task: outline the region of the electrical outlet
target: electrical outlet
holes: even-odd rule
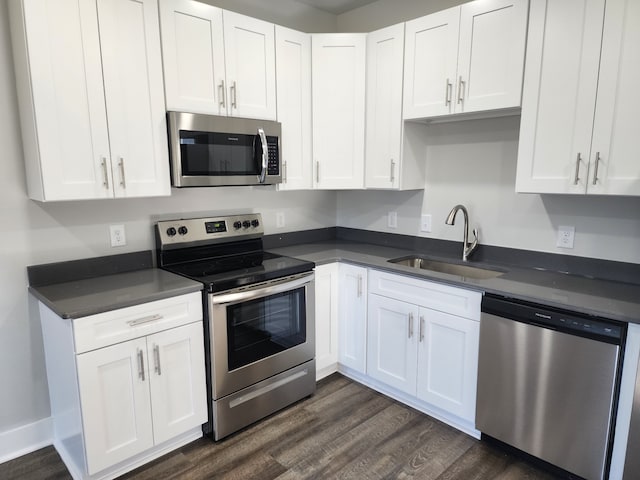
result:
[[[431,232],[432,228],[432,218],[431,214],[423,214],[422,216],[421,214],[421,219],[420,230],[423,232]]]
[[[110,225],[110,232],[111,246],[114,247],[127,245],[126,244],[125,228],[124,225]]]
[[[388,211],[387,223],[389,228],[397,228],[397,212],[393,211],[389,212]]]
[[[559,226],[557,234],[557,247],[561,248],[570,249],[574,248],[575,226]]]
[[[285,220],[285,213],[283,212],[277,212],[276,215],[276,227],[279,228],[284,228],[286,223]]]

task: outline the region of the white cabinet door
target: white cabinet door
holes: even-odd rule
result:
[[[461,5],[459,47],[457,74],[457,96],[454,107],[456,112],[472,112],[521,106],[521,98],[526,38],[528,0],[482,0]]]
[[[315,295],[316,351],[316,370],[318,379],[332,372],[337,368],[338,356],[338,263],[316,266],[315,273]]]
[[[453,113],[453,89],[456,82],[456,75],[460,13],[460,7],[454,7],[406,23],[406,39],[404,71],[404,118],[409,119],[429,117]]]
[[[108,136],[96,8],[95,2],[80,2],[73,0],[14,0],[9,3],[17,79],[16,84],[19,100],[29,196],[40,201],[70,200],[113,197]]]
[[[475,414],[479,335],[479,322],[437,311],[421,308],[420,313],[417,382],[417,397],[427,402],[463,419],[474,422]]]
[[[154,445],[149,386],[149,373],[146,350],[146,338],[140,338],[89,352],[77,356],[77,364],[79,388],[87,463],[87,468],[90,475],[144,451]]]
[[[313,109],[313,155],[315,170],[315,187],[322,189],[351,189],[364,188],[365,83],[366,34],[313,34],[312,39],[312,87]]]
[[[585,193],[588,180],[588,163],[590,157],[601,43],[601,36],[604,13],[604,0],[576,0],[556,1],[536,1],[531,4],[519,145],[516,181],[516,192],[556,193]],[[600,151],[602,156],[607,151],[604,145]],[[605,97],[612,94],[602,92]]]
[[[110,142],[112,174],[116,197],[130,197],[170,195],[169,168],[160,40],[157,2],[153,0],[98,0],[98,13]]]
[[[340,263],[339,268],[339,305],[338,309],[339,313],[338,323],[339,327],[339,363],[364,374],[366,370],[367,313],[367,268]]]
[[[599,77],[592,146],[589,161],[590,165],[587,192],[598,194],[640,195],[640,144],[638,140],[638,113],[640,109],[640,51],[640,2],[633,0],[607,0]]]
[[[207,421],[207,396],[206,392],[203,326],[201,321],[155,334],[146,338],[150,365],[149,370],[153,417],[154,444],[159,444],[193,428],[197,427]]]
[[[223,14],[227,92],[227,111],[230,116],[276,120],[275,44],[273,24],[225,10]]]
[[[377,295],[371,294],[368,297],[367,365],[367,374],[373,378],[397,389],[412,395],[416,395],[417,343],[417,336],[418,332],[416,326],[418,319],[419,310],[417,306]]]
[[[367,35],[367,75],[366,98],[366,138],[365,151],[366,155],[365,172],[366,176],[365,183],[366,188],[398,188],[401,157],[402,127],[402,92],[404,40],[404,25],[400,24],[382,29]]]
[[[226,115],[226,98],[223,27],[222,9],[192,0],[161,0],[160,11],[166,103],[167,111],[181,111],[219,115]]]
[[[275,36],[276,40],[277,116],[282,128],[281,152],[283,173],[283,182],[277,187],[281,190],[311,189],[313,184],[312,173],[311,78],[311,35],[276,25]]]

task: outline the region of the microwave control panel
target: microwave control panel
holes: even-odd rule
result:
[[[276,176],[280,174],[279,167],[279,154],[278,137],[267,136],[268,154],[267,175],[276,175]]]

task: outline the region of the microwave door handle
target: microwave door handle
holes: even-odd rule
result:
[[[259,176],[259,182],[264,184],[267,171],[268,153],[268,146],[266,136],[264,131],[262,128],[258,128],[258,135],[260,139],[262,147],[262,167],[261,172]]]

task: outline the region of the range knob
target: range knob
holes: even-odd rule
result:
[[[170,237],[172,237],[176,235],[176,229],[174,227],[170,227],[166,230],[166,234]]]
[[[183,226],[182,226],[178,228],[178,233],[181,235],[185,235],[189,232],[188,231],[187,227]]]
[[[258,219],[254,219],[251,221],[251,225],[255,228],[259,226],[260,224]]]
[[[242,226],[245,228],[249,228],[251,224],[248,220],[246,220],[242,222]]]
[[[242,227],[242,223],[239,221],[235,221],[233,224],[234,229],[238,230],[239,229]]]

